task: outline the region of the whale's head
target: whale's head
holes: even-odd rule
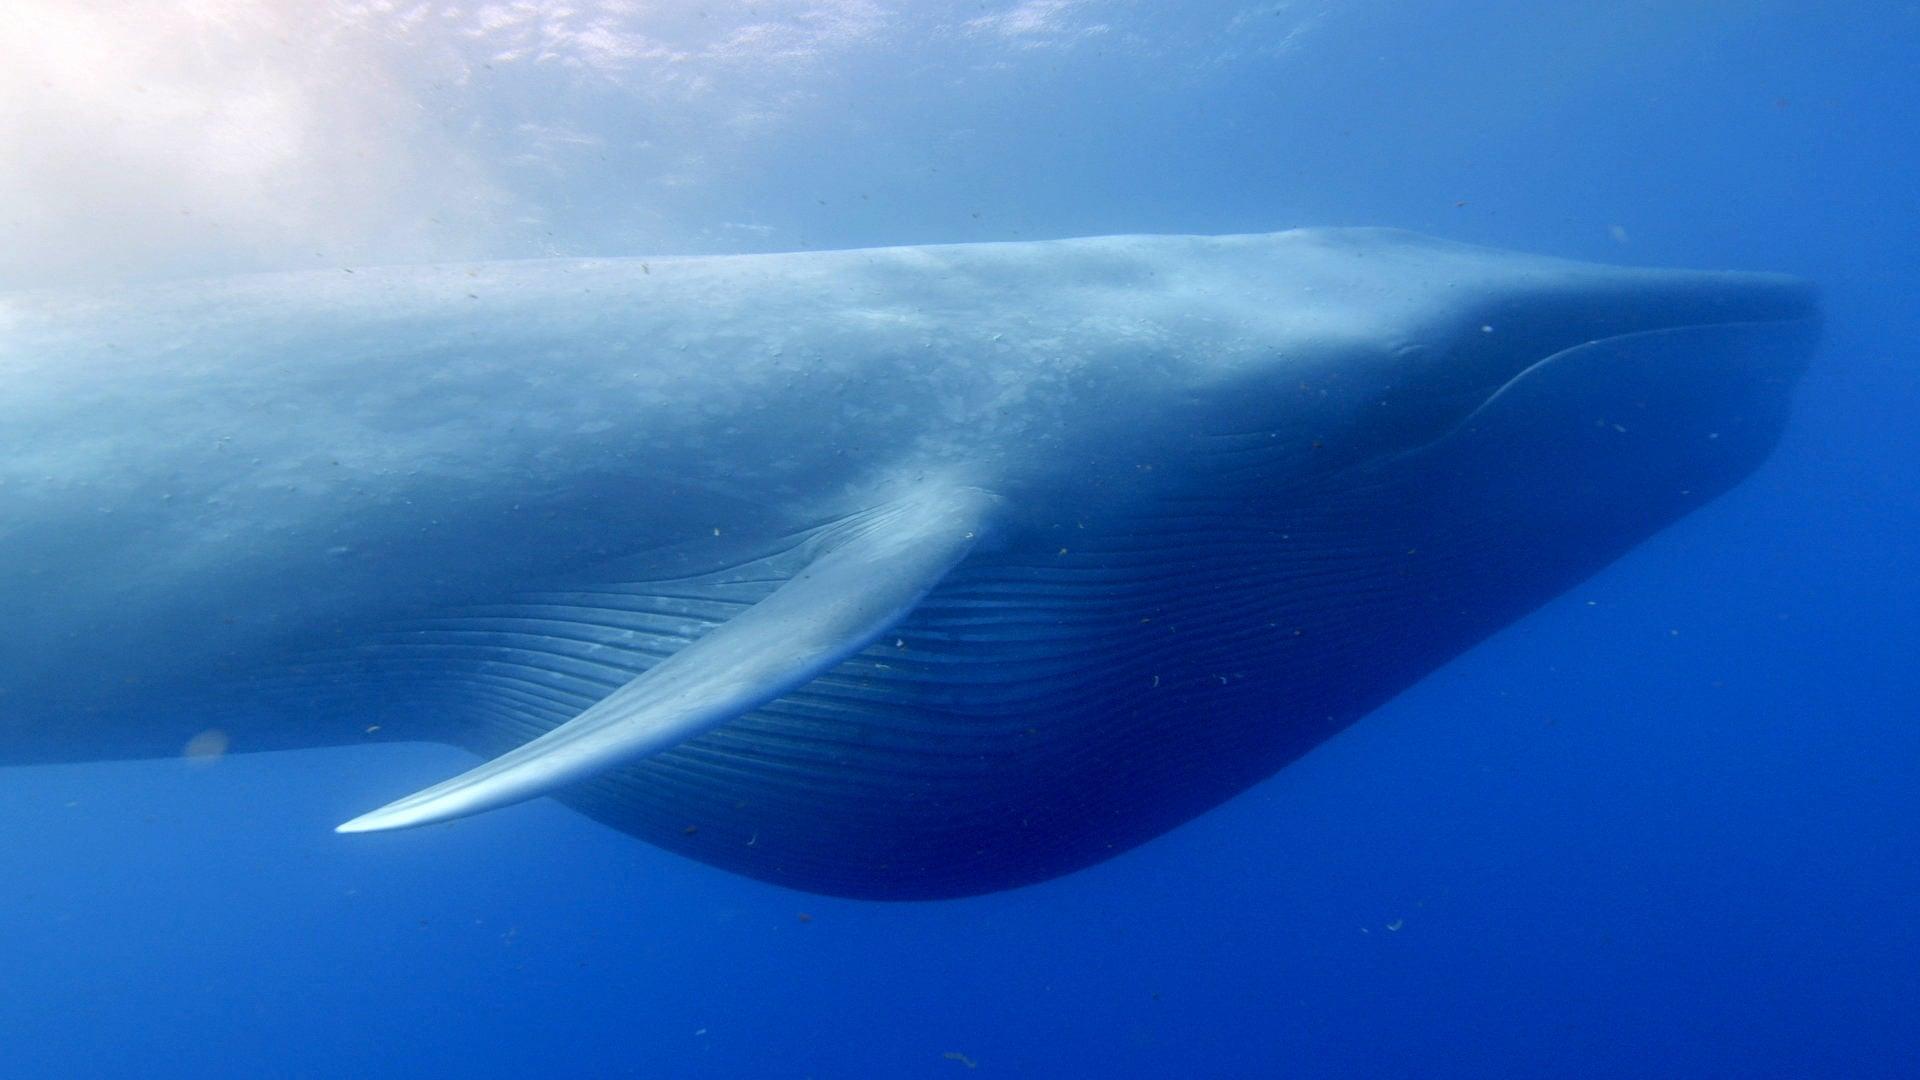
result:
[[[1514,468],[1577,442],[1587,429],[1638,432],[1635,448],[1601,446],[1577,471],[1593,479],[1650,453],[1681,469],[1691,460],[1727,462],[1737,448],[1748,467],[1777,437],[1791,388],[1804,370],[1819,332],[1818,295],[1810,284],[1785,275],[1612,267],[1475,248],[1391,230],[1302,230],[1256,239],[1265,247],[1238,254],[1253,266],[1263,257],[1276,268],[1264,299],[1250,299],[1245,321],[1264,330],[1199,361],[1188,392],[1191,437],[1218,452],[1195,457],[1208,472],[1250,476],[1268,491],[1358,467],[1379,466],[1476,429],[1525,425],[1540,446],[1515,449]],[[1722,444],[1701,458],[1695,440]]]

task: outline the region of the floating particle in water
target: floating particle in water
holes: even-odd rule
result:
[[[200,732],[187,741],[182,750],[182,756],[192,763],[209,763],[225,755],[230,745],[230,738],[222,729],[213,728]]]

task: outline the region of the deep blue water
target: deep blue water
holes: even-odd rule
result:
[[[1474,242],[1619,262],[1790,270],[1823,283],[1830,331],[1782,447],[1751,481],[1471,652],[1255,790],[1143,848],[1058,882],[965,901],[893,905],[820,899],[715,872],[540,802],[451,826],[370,839],[334,836],[332,824],[472,759],[431,745],[0,770],[0,1074],[15,1076],[1902,1076],[1920,1075],[1920,667],[1920,539],[1915,214],[1920,207],[1920,6],[1789,3],[1190,4],[1047,3],[1020,5],[814,6],[850,19],[813,62],[764,79],[716,65],[718,90],[678,97],[635,76],[594,82],[500,59],[487,81],[439,84],[420,37],[387,32],[378,56],[450,141],[492,169],[493,201],[446,225],[485,254],[756,250],[1151,231],[1233,232],[1312,224],[1389,224]],[[170,231],[131,244],[133,271],[304,264],[336,243],[369,261],[440,256],[456,247],[445,236],[347,228],[406,204],[367,197],[311,227],[247,244]],[[558,141],[545,161],[507,144],[557,117],[600,143]],[[770,4],[754,17],[812,26],[800,5]],[[714,118],[751,104],[772,114],[758,127]]]

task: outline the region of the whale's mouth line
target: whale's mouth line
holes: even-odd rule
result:
[[[1478,405],[1437,434],[1415,445],[1377,455],[1355,467],[1376,469],[1402,459],[1425,453],[1450,440],[1473,431],[1523,387],[1545,376],[1554,369],[1581,356],[1664,338],[1721,331],[1731,334],[1753,330],[1816,331],[1819,325],[1818,316],[1793,316],[1775,319],[1720,320],[1677,324],[1596,338],[1554,351],[1527,365],[1495,387],[1481,399]]]
[[[1736,333],[1745,330],[1817,330],[1820,321],[1817,315],[1797,314],[1775,318],[1719,320],[1677,323],[1592,338],[1552,350],[1525,364],[1501,380],[1427,399],[1427,404],[1443,411],[1456,404],[1462,406],[1457,418],[1434,433],[1411,444],[1343,463],[1330,475],[1338,475],[1351,469],[1373,467],[1422,451],[1474,426],[1478,421],[1521,386],[1537,378],[1557,364],[1578,355],[1668,336],[1722,331]],[[1224,453],[1244,460],[1228,468],[1238,470],[1264,464],[1276,441],[1284,438],[1287,432],[1271,427],[1248,431],[1206,433],[1204,437]]]
[[[1590,339],[1549,353],[1520,369],[1481,397],[1479,404],[1434,441],[1438,441],[1470,425],[1485,412],[1494,407],[1517,387],[1559,362],[1575,354],[1662,337],[1719,330],[1733,332],[1751,329],[1778,328],[1784,329],[1799,328],[1814,329],[1818,320],[1807,315],[1774,319],[1719,320],[1677,324]],[[1389,453],[1381,457],[1397,456]]]

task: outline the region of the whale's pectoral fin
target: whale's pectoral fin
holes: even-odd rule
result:
[[[468,772],[339,825],[338,832],[370,832],[421,825],[468,815],[536,797],[618,765],[666,750],[789,692],[867,646],[910,611],[971,549],[985,527],[994,496],[974,488],[944,488],[915,496],[831,528],[819,537],[818,552],[799,572],[763,600],[710,631],[557,728]]]

